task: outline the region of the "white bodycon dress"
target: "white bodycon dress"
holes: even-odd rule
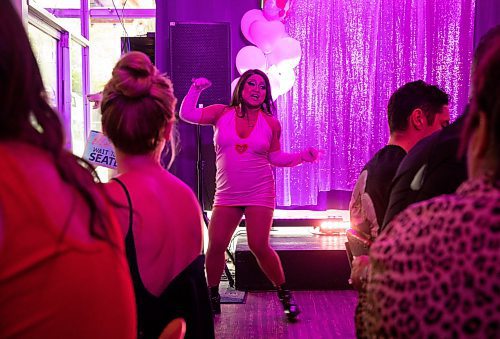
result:
[[[262,113],[259,114],[254,128],[248,137],[244,138],[239,137],[236,131],[236,111],[232,109],[227,111],[220,116],[215,126],[214,139],[217,171],[216,176],[216,189],[214,206],[263,206],[275,209],[275,183],[272,168],[268,158],[272,137],[272,130]]]

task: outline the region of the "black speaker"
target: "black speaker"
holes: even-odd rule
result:
[[[153,64],[155,64],[155,33],[153,32],[151,33],[147,33],[147,36],[135,37],[121,37],[121,43],[123,53],[130,51],[139,51],[145,53],[150,59]]]
[[[170,75],[174,85],[174,91],[178,99],[178,108],[192,83],[193,78],[204,77],[212,81],[212,86],[203,92],[200,97],[199,104],[206,106],[213,104],[229,104],[230,98],[231,71],[230,28],[229,23],[191,23],[171,22],[169,28]],[[198,195],[206,209],[212,209],[215,187],[215,155],[213,143],[213,128],[209,126],[198,127],[181,121],[177,124],[180,140],[180,151],[170,171],[190,186]],[[201,166],[196,162],[201,156]]]

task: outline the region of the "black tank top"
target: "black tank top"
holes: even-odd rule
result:
[[[139,272],[132,228],[133,222],[133,211],[131,197],[124,183],[115,177],[114,180],[120,184],[124,190],[129,204],[129,227],[125,239],[126,254],[134,287],[136,299],[138,326],[138,338],[158,338],[167,324],[174,319],[180,317],[184,318],[187,326],[185,338],[206,338],[210,339],[215,337],[212,312],[210,304],[207,285],[204,270],[204,255],[199,256],[171,281],[165,290],[158,297],[150,293],[143,284]]]

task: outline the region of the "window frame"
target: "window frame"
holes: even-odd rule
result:
[[[71,108],[72,100],[71,77],[70,46],[70,39],[82,48],[82,93],[84,121],[84,133],[86,141],[89,130],[90,110],[89,102],[85,98],[89,91],[89,75],[88,48],[90,44],[87,38],[76,32],[73,32],[62,23],[51,13],[35,4],[28,4],[28,5],[28,24],[33,26],[55,39],[57,43],[57,59],[56,63],[57,73],[57,108],[60,114],[63,124],[66,137],[66,147],[71,150],[73,145],[72,141],[71,124],[71,116],[72,112]]]

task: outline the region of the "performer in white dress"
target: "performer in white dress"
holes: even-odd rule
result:
[[[263,271],[276,287],[285,312],[289,320],[295,320],[300,311],[285,284],[285,279],[280,259],[274,250],[269,246],[269,237],[275,205],[275,184],[272,166],[295,166],[305,162],[314,162],[318,156],[318,151],[311,147],[299,153],[282,153],[280,144],[281,126],[278,120],[274,117],[275,107],[272,101],[270,84],[266,74],[259,70],[249,70],[242,75],[235,88],[230,106],[218,104],[200,108],[195,108],[201,92],[211,86],[211,82],[204,78],[195,79],[181,106],[180,117],[187,122],[215,126],[214,138],[217,168],[215,201],[209,226],[209,243],[206,255],[206,265],[208,284],[210,288],[212,306],[215,313],[220,313],[220,297],[218,288],[225,261],[225,251],[236,228],[244,214],[249,247]]]

